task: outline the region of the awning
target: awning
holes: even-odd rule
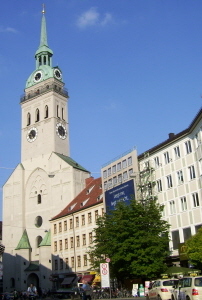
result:
[[[35,271],[39,271],[39,261],[31,261],[29,265],[24,271],[28,272],[26,271],[33,271],[31,272]]]
[[[68,277],[64,278],[64,279],[61,284],[61,285],[65,285],[73,283],[71,282],[76,278],[74,277]]]
[[[80,280],[86,280],[88,282],[92,282],[95,276],[95,274],[86,274],[88,275],[83,275],[82,279]]]

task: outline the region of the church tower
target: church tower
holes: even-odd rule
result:
[[[61,70],[58,66],[52,68],[52,61],[53,51],[48,47],[46,25],[45,12],[43,8],[42,14],[41,33],[40,44],[38,49],[35,54],[36,68],[29,77],[26,83],[25,92],[24,96],[21,98],[22,116],[22,132],[21,136],[22,140],[21,162],[43,155],[53,151],[65,155],[69,156],[69,139],[68,116],[67,102],[68,98],[68,93],[64,86],[63,78]]]
[[[14,290],[25,291],[32,282],[38,287],[49,289],[53,287],[50,278],[52,272],[54,257],[54,250],[51,244],[51,226],[49,220],[67,206],[85,187],[85,180],[90,177],[90,173],[78,163],[69,156],[69,134],[67,101],[69,97],[67,91],[64,87],[62,72],[58,66],[52,67],[53,51],[48,47],[47,38],[45,12],[43,8],[42,15],[40,44],[35,54],[36,65],[35,69],[26,81],[25,92],[20,102],[22,110],[21,143],[21,162],[16,168],[3,186],[3,243],[5,247],[3,258],[3,289],[8,292]]]

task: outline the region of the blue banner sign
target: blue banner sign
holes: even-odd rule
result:
[[[106,212],[109,212],[109,210],[114,210],[117,203],[121,201],[123,201],[127,204],[129,204],[132,198],[133,200],[135,196],[134,184],[134,180],[130,180],[109,190],[105,192],[105,196]]]

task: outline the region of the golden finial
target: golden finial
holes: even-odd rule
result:
[[[45,14],[45,4],[43,4],[42,13],[43,14]]]

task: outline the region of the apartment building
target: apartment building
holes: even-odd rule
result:
[[[86,186],[80,194],[57,215],[51,219],[52,247],[52,280],[57,288],[58,288],[75,280],[75,274],[82,279],[84,278],[91,282],[94,280],[94,282],[99,281],[99,276],[96,276],[96,272],[90,270],[91,266],[91,262],[88,251],[93,244],[93,237],[94,235],[93,230],[96,226],[96,219],[104,214],[103,199],[103,195],[101,182],[101,178],[93,179],[95,178],[91,177],[86,180]]]

